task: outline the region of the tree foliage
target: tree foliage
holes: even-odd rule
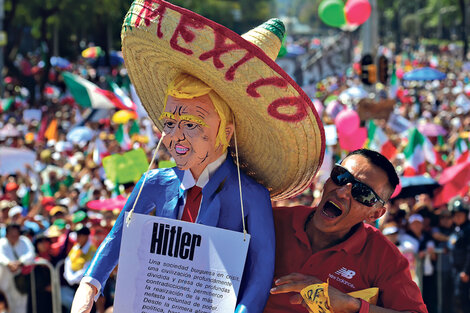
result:
[[[6,19],[4,24],[10,39],[7,51],[28,50],[39,47],[43,41],[52,53],[54,34],[58,40],[57,53],[62,56],[73,58],[79,55],[85,44],[92,42],[108,50],[120,50],[120,32],[123,19],[132,2],[132,0],[5,0]],[[170,0],[171,3],[187,8],[228,27],[238,32],[243,32],[273,16],[273,0]]]

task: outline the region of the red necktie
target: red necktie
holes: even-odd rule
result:
[[[183,213],[182,217],[182,221],[185,221],[193,223],[195,222],[197,217],[202,197],[202,188],[201,188],[197,186],[192,186],[187,192],[186,202],[185,204]]]

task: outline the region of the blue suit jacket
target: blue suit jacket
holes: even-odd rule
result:
[[[266,303],[272,283],[274,268],[275,246],[275,239],[271,204],[269,193],[264,187],[241,172],[241,182],[243,194],[244,212],[247,230],[251,237],[250,243],[239,294],[237,312],[244,312],[261,313]],[[216,171],[202,190],[203,196],[198,217],[197,223],[241,232],[243,231],[241,215],[237,170],[229,153],[226,160]],[[184,172],[176,168],[169,169],[158,169],[150,171],[135,209],[136,213],[147,214],[155,209],[157,216],[176,219],[179,211],[179,199],[185,195],[180,187]],[[141,178],[135,187],[113,228],[101,245],[85,274],[99,281],[103,290],[105,283],[111,272],[118,262],[125,211],[130,211],[144,178]]]

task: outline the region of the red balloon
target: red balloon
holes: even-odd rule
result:
[[[364,23],[370,17],[371,11],[371,6],[368,0],[349,0],[345,6],[345,13],[348,24],[355,24],[359,25]]]

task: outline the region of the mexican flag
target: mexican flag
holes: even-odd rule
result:
[[[95,109],[111,109],[116,108],[125,107],[119,99],[113,92],[99,88],[98,86],[80,76],[67,72],[62,73],[66,85],[69,90],[77,103],[84,107],[87,107]]]
[[[368,124],[368,140],[366,145],[368,149],[377,151],[384,155],[388,160],[394,158],[397,153],[397,149],[389,139],[381,127],[377,126],[371,119]]]
[[[1,104],[0,109],[0,113],[4,112],[10,109],[14,103],[15,101],[14,97],[10,97],[5,99],[0,99],[1,102],[0,103]]]
[[[116,83],[110,80],[108,80],[108,82],[111,88],[114,93],[119,99],[120,101],[123,105],[124,106],[119,109],[122,109],[136,111],[137,108],[135,104],[124,91],[123,89],[119,87]]]
[[[130,149],[131,147],[131,141],[127,127],[126,127],[122,124],[120,124],[117,129],[115,135],[116,140],[120,145],[122,149],[126,151]]]
[[[409,131],[408,136],[408,143],[403,152],[405,156],[404,176],[414,176],[424,174],[426,171],[426,161],[432,164],[436,164],[437,159],[435,150],[432,144],[426,136],[422,135],[415,127]]]
[[[468,139],[466,139],[459,137],[456,141],[454,147],[454,158],[455,164],[458,164],[463,163],[467,161],[470,154],[469,147],[469,143]]]
[[[394,66],[390,81],[389,96],[389,98],[394,99],[396,98],[399,85],[399,80],[396,75],[396,69]]]

